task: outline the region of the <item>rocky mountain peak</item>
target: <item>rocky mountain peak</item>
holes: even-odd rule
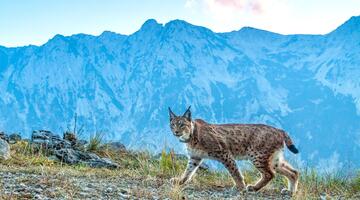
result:
[[[346,38],[346,37],[352,40],[352,39],[356,39],[352,37],[356,37],[360,39],[360,16],[353,16],[336,29],[328,34],[331,35],[329,36],[340,38]]]

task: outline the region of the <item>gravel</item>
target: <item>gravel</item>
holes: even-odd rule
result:
[[[19,199],[171,199],[170,193],[173,187],[168,181],[152,178],[147,180],[126,178],[122,177],[96,177],[95,175],[73,176],[60,173],[56,175],[39,174],[26,172],[10,172],[2,171],[0,174],[0,197],[12,199],[12,198]],[[190,184],[183,188],[180,198],[185,199],[290,199],[286,196],[276,195],[275,192],[269,191],[258,193],[249,193],[241,194],[236,190],[232,188],[221,188],[202,190],[193,189]]]

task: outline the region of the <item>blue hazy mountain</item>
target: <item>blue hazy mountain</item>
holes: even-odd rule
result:
[[[326,35],[283,35],[248,27],[228,33],[215,33],[204,27],[196,26],[180,20],[171,21],[163,25],[153,20],[147,20],[138,31],[130,35],[122,35],[107,31],[98,36],[79,34],[66,37],[58,34],[42,46],[29,46],[14,48],[0,47],[0,129],[9,132],[19,132],[28,137],[34,129],[46,129],[59,133],[71,126],[76,112],[80,123],[85,126],[85,138],[97,131],[103,131],[109,140],[119,140],[132,149],[145,149],[156,152],[165,146],[174,148],[178,151],[184,151],[184,146],[173,137],[169,129],[167,106],[171,106],[176,114],[182,114],[188,105],[192,106],[193,118],[201,118],[212,123],[265,123],[287,130],[302,153],[296,158],[306,164],[319,166],[344,165],[350,162],[359,166],[360,132],[360,17],[353,17],[336,29]]]

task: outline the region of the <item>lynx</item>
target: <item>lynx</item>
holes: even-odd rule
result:
[[[258,191],[268,184],[273,178],[276,172],[288,178],[288,188],[282,190],[282,193],[292,194],[296,193],[299,175],[299,172],[292,167],[283,157],[283,152],[284,142],[292,153],[298,153],[297,149],[294,145],[288,134],[283,130],[266,125],[260,124],[210,124],[200,119],[192,120],[191,115],[190,106],[182,116],[175,115],[169,107],[169,110],[171,131],[180,141],[186,144],[189,156],[189,160],[186,170],[180,178],[173,178],[170,182],[181,184],[188,182],[196,171],[203,160],[208,159],[216,160],[222,163],[231,175],[237,188],[241,191],[245,190],[254,192]],[[236,164],[235,160],[243,160],[245,159],[251,161],[261,174],[260,180],[253,185],[245,185],[243,177]]]

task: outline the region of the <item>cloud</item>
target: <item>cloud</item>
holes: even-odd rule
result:
[[[185,5],[186,8],[191,8],[195,7],[195,6],[198,2],[198,0],[186,0]]]
[[[227,8],[233,9],[239,11],[251,12],[256,13],[261,13],[262,11],[262,1],[260,0],[213,0],[214,1],[212,3],[216,6],[221,6]],[[209,3],[212,1],[206,1]]]
[[[184,0],[185,4],[185,8],[190,19],[197,24],[205,26],[216,32],[228,32],[234,30],[239,30],[241,27],[248,26],[284,34],[304,34],[308,33],[315,34],[325,34],[335,29],[338,25],[342,23],[353,15],[358,15],[360,4],[359,0],[332,1],[320,0],[319,1],[305,0],[298,1],[292,0]]]
[[[280,1],[278,0],[186,0],[185,5],[186,8],[192,8],[196,7],[200,5],[206,9],[209,9],[217,13],[221,10],[231,11],[242,12],[257,14],[261,14],[266,8],[269,3],[273,3],[275,1]]]
[[[199,8],[211,13],[214,17],[229,16],[235,17],[241,15],[266,15],[271,13],[280,11],[287,12],[283,9],[287,6],[289,0],[185,0],[185,8],[199,9]]]
[[[207,17],[207,25],[215,29],[215,31],[229,31],[229,29],[239,28],[242,26],[246,26],[253,25],[257,26],[264,27],[264,25],[270,25],[270,21],[273,22],[283,23],[284,19],[287,19],[290,14],[289,4],[289,0],[186,0],[185,7],[189,9],[196,10],[202,14],[202,15]]]

